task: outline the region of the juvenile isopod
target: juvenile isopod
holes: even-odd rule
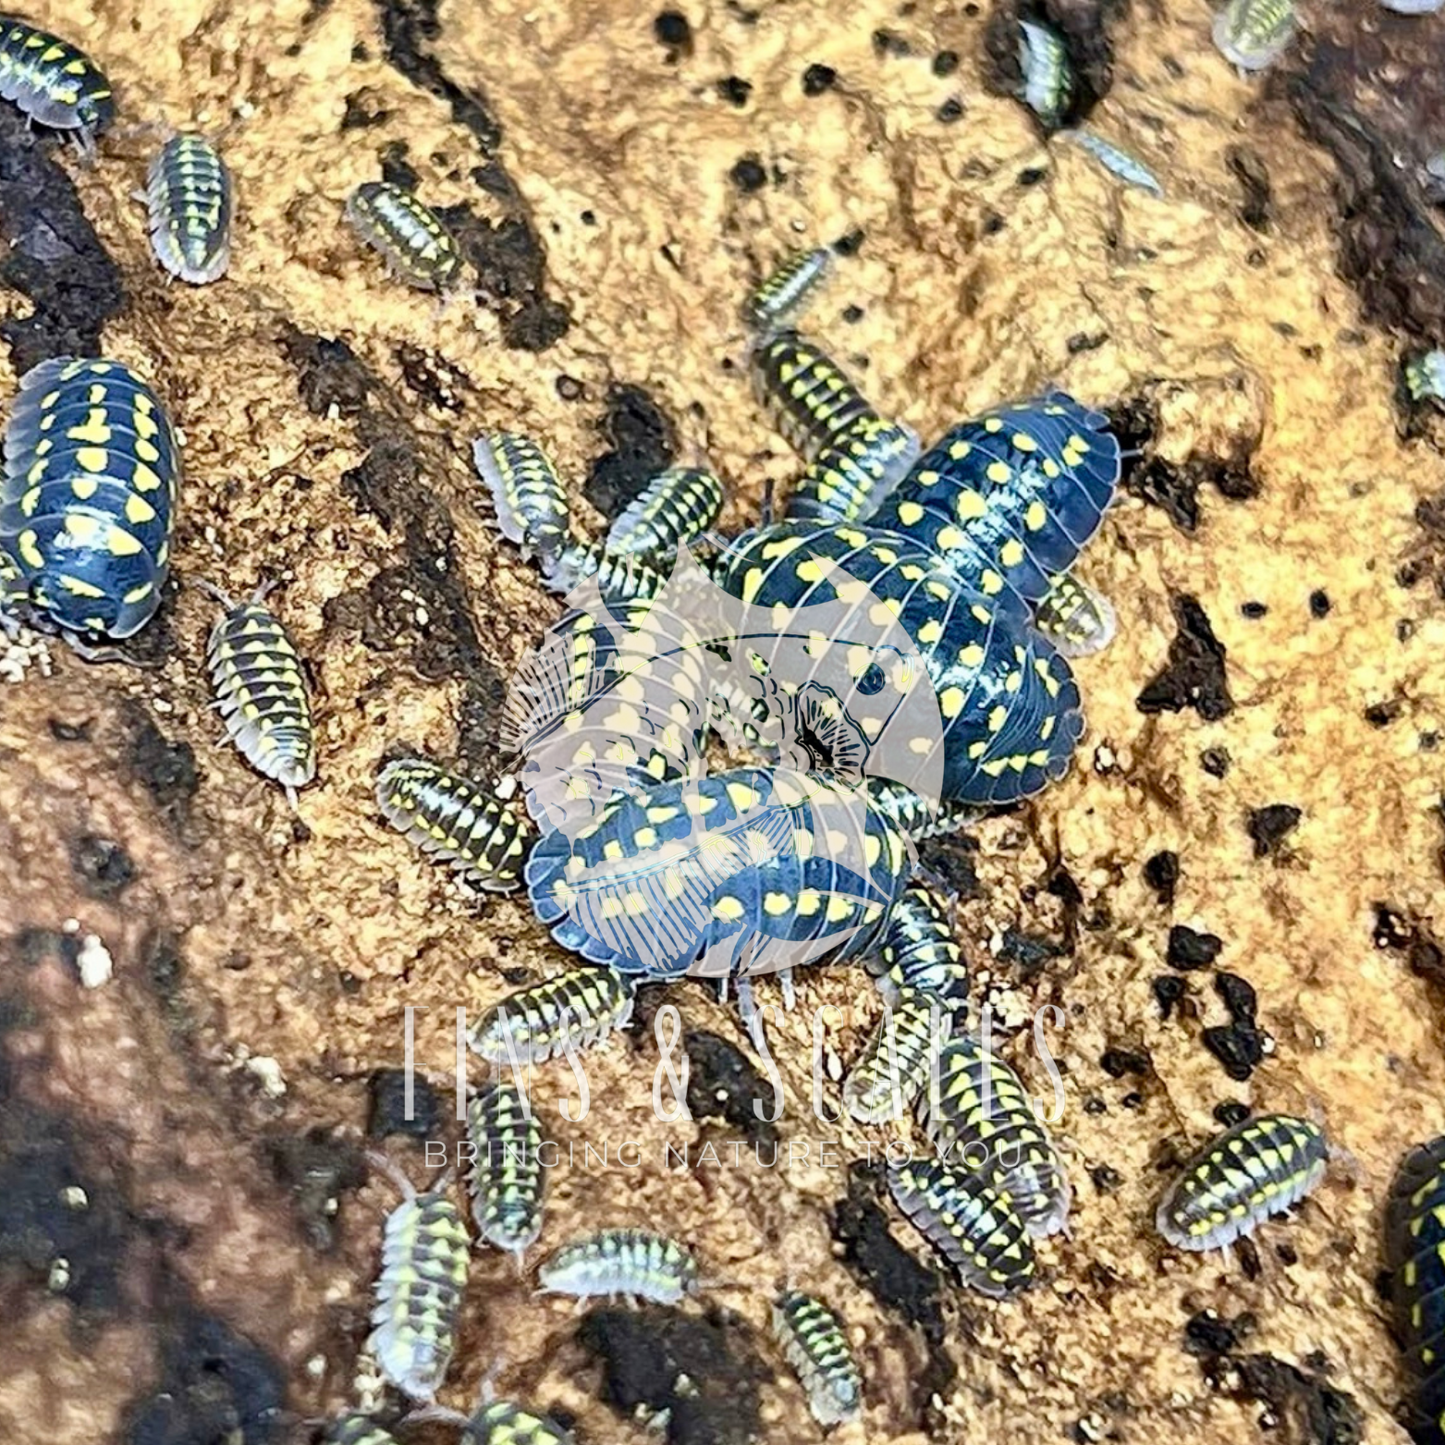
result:
[[[211,584],[201,584],[226,610],[211,631],[206,654],[218,708],[232,742],[255,769],[283,786],[294,807],[297,790],[313,780],[316,773],[315,735],[308,692],[300,657],[279,619],[262,602],[269,588],[263,584],[246,602],[237,603]]]
[[[514,1082],[499,1080],[480,1091],[467,1106],[467,1136],[473,1152],[470,1179],[473,1219],[483,1240],[520,1258],[540,1234],[545,1173],[540,1156],[543,1140],[540,1122],[520,1088]]]
[[[394,1180],[406,1198],[387,1216],[369,1345],[385,1378],[404,1394],[419,1400],[431,1401],[444,1379],[454,1351],[456,1326],[471,1258],[470,1241],[455,1204],[448,1198],[449,1180],[419,1194],[403,1174],[381,1156],[372,1155],[372,1162]]]
[[[112,86],[86,54],[70,43],[19,18],[0,15],[0,94],[38,124],[77,133],[83,148],[89,149],[95,136],[114,118],[115,108]]]
[[[391,272],[414,287],[441,292],[450,288],[460,274],[461,256],[455,241],[435,213],[410,192],[385,182],[368,182],[357,188],[346,204],[346,217],[363,240],[383,256]]]
[[[490,1062],[541,1063],[572,1048],[583,1049],[601,1044],[613,1031],[624,1027],[631,1018],[634,1000],[630,981],[611,967],[579,967],[512,994],[485,1012],[470,1035],[470,1048]]]
[[[1310,1120],[1279,1114],[1266,1114],[1249,1118],[1223,1133],[1196,1154],[1165,1193],[1156,1212],[1156,1227],[1166,1241],[1178,1248],[1193,1251],[1220,1249],[1253,1232],[1267,1218],[1286,1210],[1312,1192],[1324,1177],[1328,1161],[1328,1146],[1322,1129]]]
[[[797,313],[821,286],[830,272],[833,254],[828,247],[819,247],[789,255],[749,296],[744,306],[744,320],[755,330],[765,333],[775,330]]]
[[[956,1173],[939,1161],[921,1160],[888,1167],[888,1187],[900,1209],[968,1285],[989,1296],[1001,1298],[1024,1289],[1032,1282],[1035,1268],[1034,1246],[1021,1218],[1001,1195],[978,1177]]]
[[[409,757],[386,762],[377,774],[376,793],[378,805],[390,824],[428,855],[449,863],[473,886],[490,891],[507,891],[517,886],[532,827],[523,814],[517,813],[504,799],[464,777],[425,759]]]
[[[1289,45],[1297,29],[1295,0],[1230,0],[1214,18],[1212,32],[1215,45],[1228,60],[1242,70],[1251,72],[1265,69],[1276,60]]]
[[[557,1250],[539,1269],[539,1282],[545,1291],[579,1298],[620,1296],[674,1306],[700,1286],[697,1262],[686,1247],[662,1235],[639,1229],[612,1229],[577,1240]]]
[[[784,1290],[774,1302],[772,1312],[773,1329],[787,1359],[799,1377],[815,1421],[826,1427],[858,1419],[862,1409],[862,1380],[838,1317],[822,1300],[795,1290]]]
[[[191,285],[205,285],[225,275],[231,257],[232,187],[229,172],[214,146],[201,135],[181,134],[168,140],[149,165],[146,190],[150,236],[155,255],[166,271]]]

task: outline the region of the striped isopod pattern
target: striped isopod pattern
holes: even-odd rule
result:
[[[545,1173],[540,1156],[543,1140],[541,1126],[524,1092],[514,1083],[499,1079],[479,1092],[467,1105],[467,1136],[472,1149],[472,1168],[469,1180],[473,1217],[481,1239],[520,1257],[538,1237],[542,1224]]]
[[[296,790],[311,782],[316,774],[316,745],[309,695],[299,655],[279,619],[262,602],[267,590],[264,585],[246,602],[236,603],[215,588],[207,588],[227,610],[212,628],[207,649],[207,661],[219,710],[230,738],[245,759],[264,776],[282,784],[294,806]]]
[[[372,1417],[359,1411],[352,1411],[327,1422],[322,1439],[325,1445],[396,1445],[395,1437]]]
[[[875,410],[840,367],[812,343],[793,330],[781,330],[764,337],[751,354],[751,374],[758,398],[773,414],[779,429],[791,446],[809,460],[861,421],[881,422]]]
[[[833,256],[831,248],[819,247],[789,255],[748,297],[743,309],[744,320],[752,329],[766,334],[779,328],[799,311],[822,285],[830,273]]]
[[[382,255],[391,271],[407,283],[420,289],[445,291],[458,279],[462,259],[454,239],[434,212],[410,192],[385,182],[368,182],[357,188],[347,202],[345,216],[363,240]]]
[[[680,544],[696,541],[714,525],[723,505],[722,483],[709,471],[693,467],[672,467],[658,474],[617,517],[609,529],[603,548],[610,557],[635,556],[669,557]]]
[[[631,981],[615,970],[604,967],[577,968],[513,993],[483,1014],[469,1037],[470,1048],[491,1063],[541,1063],[571,1049],[586,1049],[602,1044],[613,1031],[625,1027],[631,1018],[634,1001]]]
[[[446,1375],[455,1347],[455,1331],[470,1262],[470,1241],[457,1208],[447,1194],[447,1184],[420,1194],[379,1155],[371,1158],[391,1175],[407,1196],[388,1216],[384,1230],[381,1273],[377,1279],[369,1345],[385,1378],[406,1395],[419,1400],[432,1400]]]
[[[1042,126],[1051,130],[1061,125],[1073,101],[1075,84],[1072,67],[1062,36],[1053,27],[1040,21],[1019,20],[1020,33],[1018,57],[1023,79],[1019,97],[1035,114]]]
[[[214,146],[201,135],[180,134],[167,141],[149,166],[146,191],[150,236],[155,255],[166,271],[188,284],[203,285],[219,280],[228,269],[231,251],[232,187],[229,172]]]
[[[787,507],[789,518],[813,518],[843,522],[867,520],[916,461],[922,448],[916,433],[904,425],[869,415],[857,418],[830,439],[813,458],[796,485]]]
[[[0,490],[0,603],[36,625],[82,641],[127,639],[145,625],[157,610],[169,572],[171,534],[181,479],[180,450],[164,409],[154,391],[130,369],[115,361],[63,357],[39,364],[23,377],[4,437],[4,478]]]
[[[538,1414],[524,1406],[503,1398],[484,1402],[464,1425],[459,1438],[460,1445],[573,1445],[575,1436],[547,1416]]]
[[[1071,659],[1095,654],[1108,646],[1117,632],[1117,613],[1107,598],[1068,573],[1055,579],[1049,590],[1036,604],[1034,618],[1035,628],[1053,643],[1062,656]]]
[[[1328,1164],[1328,1144],[1321,1128],[1309,1120],[1281,1114],[1267,1114],[1249,1118],[1218,1136],[1192,1158],[1162,1198],[1156,1213],[1156,1228],[1168,1243],[1191,1252],[1223,1248],[1252,1232],[1270,1216],[1281,1213],[1308,1195],[1322,1180]]]
[[[1230,62],[1244,71],[1260,71],[1273,63],[1289,45],[1297,30],[1297,18],[1294,0],[1231,0],[1214,16],[1212,35],[1215,45]]]
[[[700,1287],[697,1262],[686,1247],[662,1235],[639,1229],[612,1229],[581,1239],[562,1247],[539,1266],[539,1281],[545,1291],[581,1298],[604,1296],[623,1296],[673,1306]]]
[[[489,891],[507,891],[518,886],[531,825],[502,799],[468,779],[427,760],[409,757],[386,762],[378,773],[376,788],[377,803],[390,824],[428,855],[451,864],[472,886]]]
[[[922,1160],[889,1166],[888,1181],[891,1194],[901,1211],[969,1286],[988,1296],[1001,1298],[1026,1288],[1032,1281],[1035,1269],[1034,1245],[1023,1222],[1005,1198],[979,1178],[958,1174],[937,1160]]]
[[[772,1310],[773,1330],[789,1363],[797,1373],[815,1420],[824,1428],[860,1418],[863,1398],[862,1379],[838,1317],[822,1300],[795,1290],[784,1290],[775,1300]]]
[[[1389,1293],[1395,1316],[1395,1329],[1413,1384],[1411,1406],[1416,1439],[1445,1440],[1445,1136],[1413,1149],[1402,1161],[1390,1189],[1385,1220],[1385,1262],[1390,1275]]]
[[[70,43],[13,16],[0,16],[0,94],[36,122],[52,128],[77,132],[86,145],[113,119],[115,111],[113,92],[108,80],[85,54]]]
[[[1015,1071],[1005,1062],[983,1048],[975,1037],[961,1033],[940,1051],[938,1100],[920,1099],[920,1114],[931,1142],[955,1172],[980,1174],[1009,1203],[1033,1236],[1042,1238],[1065,1228],[1071,1197],[1066,1170],[1046,1128],[1037,1120],[1030,1100]]]
[[[550,576],[568,539],[570,510],[560,477],[543,448],[530,438],[513,432],[496,431],[483,434],[473,442],[473,462],[495,505],[498,527],[504,537],[522,548],[524,557],[536,556],[545,576]]]
[[[935,997],[919,989],[904,986],[876,1026],[861,1055],[843,1082],[843,1100],[851,1117],[865,1124],[876,1124],[901,1115],[926,1087],[934,1048],[946,1037],[951,1011]]]
[[[971,973],[955,940],[947,915],[932,892],[920,886],[911,886],[902,894],[891,913],[877,959],[886,971],[877,981],[884,995],[895,999],[908,990],[918,990],[940,1001],[951,1012],[967,1006]]]

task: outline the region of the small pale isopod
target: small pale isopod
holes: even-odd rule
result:
[[[1257,71],[1266,68],[1278,58],[1289,45],[1297,29],[1295,0],[1230,0],[1214,18],[1212,32],[1215,45],[1230,62],[1244,71]]]
[[[744,319],[751,328],[764,333],[777,329],[800,310],[828,277],[833,253],[829,248],[820,247],[790,255],[767,277],[749,297],[744,307]]]
[[[675,1305],[698,1288],[698,1267],[687,1248],[664,1236],[637,1229],[613,1229],[589,1236],[562,1247],[539,1267],[539,1280],[544,1290],[579,1298],[620,1296],[667,1305]]]

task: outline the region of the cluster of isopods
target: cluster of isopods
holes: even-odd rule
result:
[[[604,864],[658,850],[657,893],[600,889],[603,905],[673,922],[698,891],[671,853],[689,813],[711,814],[713,855],[755,827],[780,829],[788,844],[710,877],[700,913],[707,942],[827,941],[845,923],[851,939],[815,956],[862,959],[876,975],[886,1012],[842,1086],[847,1112],[868,1126],[915,1114],[936,1156],[890,1167],[887,1185],[900,1211],[968,1286],[1002,1299],[1036,1277],[1035,1242],[1065,1229],[1071,1192],[1062,1157],[1013,1069],[966,1027],[970,976],[942,900],[912,881],[907,844],[1042,787],[1065,770],[1083,724],[1066,659],[1106,646],[1116,623],[1110,606],[1066,570],[1100,523],[1119,477],[1119,450],[1102,417],[1059,393],[965,421],[927,451],[908,427],[878,415],[839,366],[789,324],[830,268],[828,251],[791,258],[747,302],[755,383],[807,465],[784,517],[719,547],[711,579],[745,604],[787,608],[871,588],[924,648],[948,735],[943,807],[926,808],[910,790],[842,782],[868,723],[784,676],[743,704],[722,689],[709,699],[684,645],[673,683],[682,720],[647,749],[584,737],[561,769],[574,804],[592,777],[607,780],[591,832],[536,831],[550,802],[529,791],[523,805],[423,758],[394,758],[379,771],[376,794],[383,816],[416,844],[484,891],[527,887],[537,915],[584,963],[508,998],[482,1016],[469,1042],[491,1064],[537,1063],[601,1043],[630,1020],[639,967],[619,938],[581,926],[570,905]],[[58,357],[23,377],[5,434],[0,506],[0,596],[7,613],[61,632],[87,657],[134,635],[153,617],[168,582],[182,449],[160,399],[144,379],[116,360]],[[620,623],[610,631],[575,613],[558,626],[518,715],[519,753],[535,756],[603,693],[627,706],[637,635],[655,646],[668,621],[659,603],[675,547],[708,539],[722,504],[722,484],[705,468],[670,468],[651,483],[597,544],[574,536],[564,486],[539,445],[497,431],[478,439],[473,453],[503,531],[562,593],[590,578]],[[431,1418],[452,1418],[475,1445],[570,1440],[556,1422],[513,1402],[487,1399],[468,1417],[435,1406],[452,1359],[474,1242],[444,1180],[423,1193],[381,1159],[406,1196],[385,1221],[370,1345],[385,1379]],[[1302,1199],[1324,1178],[1329,1153],[1321,1127],[1307,1119],[1266,1113],[1229,1128],[1186,1164],[1157,1206],[1157,1232],[1180,1250],[1223,1248]],[[241,602],[209,587],[223,609],[206,647],[218,708],[239,751],[292,797],[316,775],[315,733],[303,661],[261,591]],[[1423,1420],[1445,1422],[1445,1368],[1440,1364],[1445,1148],[1438,1139],[1404,1164],[1392,1200],[1387,1245]],[[468,1103],[471,1213],[478,1241],[522,1259],[543,1231],[542,1130],[521,1089],[498,1080]],[[154,255],[172,277],[201,286],[225,275],[231,254],[232,179],[212,142],[188,133],[168,139],[149,167],[145,192]],[[562,1245],[537,1270],[541,1290],[583,1299],[610,1295],[675,1307],[704,1287],[691,1250],[645,1229],[611,1229]],[[109,82],[77,48],[20,20],[0,19],[0,93],[40,124],[73,133],[87,150],[115,113]],[[772,1327],[822,1426],[859,1418],[864,1387],[840,1318],[823,1300],[788,1287],[772,1302]],[[440,218],[409,191],[378,181],[349,198],[345,216],[402,281],[440,293],[456,287],[463,258]],[[1070,137],[1121,179],[1158,195],[1163,189],[1145,165],[1091,130],[1067,129],[1077,87],[1064,38],[1042,19],[1019,22],[1020,97],[1046,131]],[[762,746],[777,703],[813,761],[800,772],[765,766],[685,779],[679,767],[712,725]],[[1293,0],[1232,0],[1215,19],[1215,43],[1241,69],[1263,69],[1296,30]],[[847,904],[829,841],[849,799],[865,803],[857,839],[866,908]],[[1407,360],[1403,380],[1413,400],[1445,397],[1445,363],[1435,351]],[[392,1436],[369,1414],[350,1413],[327,1427],[335,1445],[387,1445]],[[875,662],[858,670],[859,695],[887,694],[888,672]],[[1404,14],[1438,10],[1442,0],[1381,0]]]

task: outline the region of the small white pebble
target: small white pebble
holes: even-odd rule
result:
[[[114,968],[112,956],[97,935],[87,935],[82,942],[77,958],[77,962],[82,986],[88,989],[98,988],[109,981],[113,974]]]
[[[88,1208],[89,1201],[87,1193],[82,1187],[75,1185],[68,1185],[60,1193],[60,1198],[66,1207],[74,1211],[79,1211]]]
[[[1113,770],[1117,762],[1116,756],[1112,749],[1106,744],[1101,744],[1095,749],[1094,762],[1095,770],[1101,774],[1105,774]]]
[[[257,1077],[265,1094],[272,1098],[278,1098],[284,1095],[287,1087],[279,1063],[271,1056],[251,1056],[245,1062],[246,1069]]]
[[[69,1261],[63,1257],[57,1257],[50,1265],[47,1280],[47,1289],[52,1293],[62,1293],[68,1286],[71,1280],[71,1273]]]
[[[62,932],[68,935],[73,935],[79,931],[80,927],[79,920],[74,918],[68,918],[61,924]]]
[[[318,1353],[306,1360],[305,1369],[308,1376],[315,1380],[320,1380],[324,1375],[326,1368],[326,1358],[324,1354]]]

